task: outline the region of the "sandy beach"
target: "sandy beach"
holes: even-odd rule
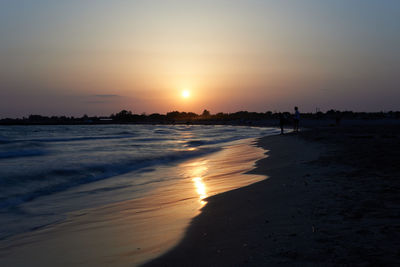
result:
[[[400,199],[398,192],[400,185],[400,127],[396,126],[320,127],[294,134],[261,138],[257,144],[267,150],[268,157],[257,162],[257,167],[252,173],[264,174],[270,178],[249,186],[214,196],[206,199],[208,203],[191,223],[182,241],[173,249],[161,257],[150,262],[145,266],[273,266],[278,265],[305,266],[398,266],[400,262]]]
[[[400,262],[400,198],[398,194],[400,186],[400,127],[395,125],[345,125],[341,127],[315,126],[296,134],[277,135],[261,137],[253,147],[250,139],[245,143],[238,143],[229,149],[181,163],[176,166],[163,166],[152,172],[146,172],[143,177],[169,174],[175,177],[181,175],[184,179],[172,180],[146,197],[113,203],[71,213],[65,221],[35,229],[27,234],[15,236],[0,245],[0,265],[5,266],[122,266],[239,266],[322,266],[398,266]],[[132,173],[128,173],[117,181],[131,181]],[[44,197],[35,208],[40,209],[44,203],[52,203]],[[93,185],[89,185],[76,190],[81,193]],[[74,190],[59,195],[73,196]]]

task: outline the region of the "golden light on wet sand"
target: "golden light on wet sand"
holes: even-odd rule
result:
[[[196,191],[199,196],[199,201],[202,206],[206,204],[206,201],[202,200],[204,199],[208,196],[207,193],[207,187],[203,180],[203,177],[206,173],[208,169],[207,164],[208,163],[205,159],[200,161],[196,161],[188,165],[189,166],[191,167],[191,175],[194,186]]]
[[[199,196],[201,204],[205,205],[205,201],[202,200],[207,197],[206,188],[206,186],[201,177],[196,177],[194,178],[193,179],[194,183],[196,188],[196,190]]]

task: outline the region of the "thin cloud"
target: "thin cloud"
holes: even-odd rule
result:
[[[104,104],[109,102],[106,101],[86,101],[83,103],[90,104]]]
[[[93,95],[93,97],[104,98],[112,98],[121,97],[120,95],[112,94],[96,94],[98,95]]]

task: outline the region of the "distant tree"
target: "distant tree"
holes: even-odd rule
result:
[[[226,119],[227,115],[222,112],[220,112],[214,115],[216,116],[213,116],[217,119],[222,120]]]
[[[197,114],[193,112],[189,112],[187,115],[188,117],[192,119],[198,117],[198,115]]]
[[[204,110],[202,114],[203,117],[209,117],[210,115],[210,111],[209,111],[205,109]]]
[[[28,119],[31,121],[43,121],[49,119],[49,118],[44,116],[38,115],[30,115]]]
[[[124,110],[120,111],[121,112],[115,114],[112,118],[118,120],[125,121],[129,120],[133,118],[132,112],[131,111]]]
[[[162,115],[158,113],[154,113],[150,115],[147,118],[151,121],[156,121],[160,122],[164,120],[165,115]]]
[[[180,114],[180,112],[178,111],[171,111],[173,112],[169,112],[166,114],[167,118],[171,119],[175,119],[179,118]]]
[[[323,117],[324,113],[320,111],[319,110],[316,114],[316,118],[319,119],[321,119]]]

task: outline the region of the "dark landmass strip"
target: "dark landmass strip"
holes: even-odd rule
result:
[[[277,265],[298,266],[400,266],[400,127],[395,125],[387,126],[320,127],[294,134],[261,138],[258,145],[270,150],[268,157],[259,161],[254,172],[269,175],[268,179],[252,185],[211,197],[199,216],[194,218],[182,242],[168,253],[146,264],[146,266],[273,266]]]
[[[144,114],[133,114],[131,111],[123,110],[107,117],[91,116],[84,115],[80,118],[63,116],[53,116],[31,115],[27,117],[19,118],[6,118],[0,120],[0,125],[72,125],[111,124],[216,124],[239,125],[272,126],[278,125],[281,113],[268,111],[264,113],[241,111],[233,113],[223,113],[211,114],[208,110],[204,110],[201,115],[191,112],[183,112],[175,111],[164,114],[160,114],[156,113],[148,115]],[[388,119],[400,121],[400,111],[378,112],[373,113],[344,111],[330,110],[326,112],[306,113],[301,114],[302,121],[313,121],[312,126],[318,122],[324,124],[339,124],[345,120],[375,120]],[[285,119],[285,124],[288,125],[292,123],[292,115],[288,112],[283,112],[282,114]]]

